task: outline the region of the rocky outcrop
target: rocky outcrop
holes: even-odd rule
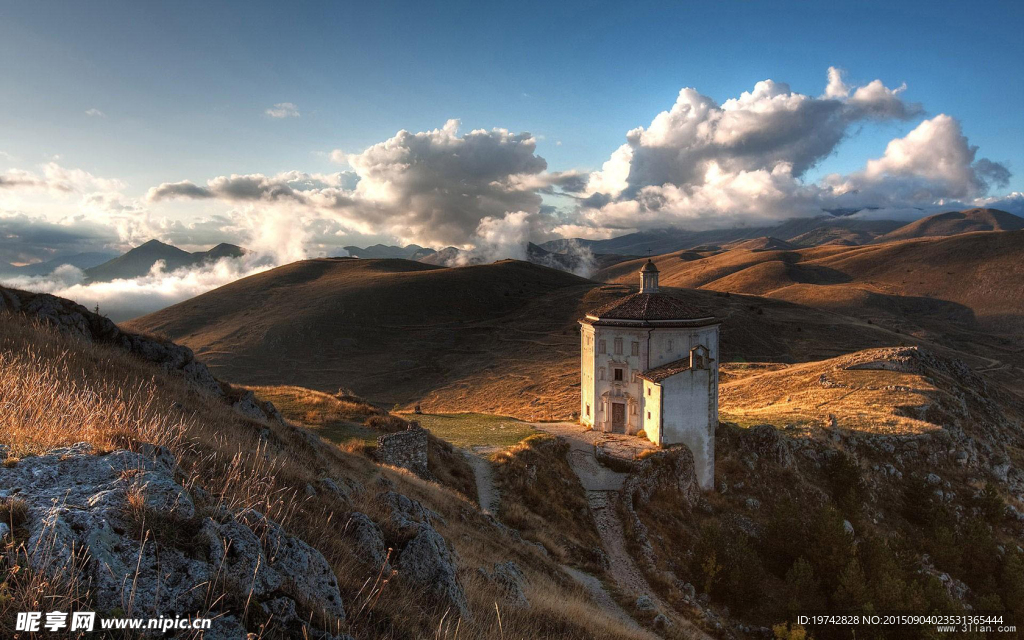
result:
[[[740,446],[744,454],[744,458],[751,467],[759,460],[768,461],[783,467],[788,467],[792,465],[793,459],[788,443],[774,427],[768,424],[761,424],[750,428],[741,435]]]
[[[428,447],[429,443],[428,432],[416,422],[411,422],[406,430],[378,436],[375,454],[377,461],[389,465],[410,470],[418,476],[425,479],[432,479],[428,466]]]
[[[469,619],[471,615],[462,585],[458,575],[458,557],[455,551],[435,528],[434,522],[444,522],[439,515],[424,507],[417,501],[391,490],[387,490],[377,495],[376,502],[388,515],[385,525],[396,539],[405,541],[397,555],[395,563],[399,578],[424,589],[442,604],[452,607],[463,617]]]
[[[180,473],[170,452],[160,447],[145,447],[142,452],[122,450],[95,456],[89,444],[83,443],[0,467],[0,483],[4,497],[21,499],[27,506],[25,547],[31,567],[48,575],[75,576],[91,591],[97,612],[119,611],[129,615],[145,616],[176,615],[231,616],[230,603],[250,601],[252,606],[274,612],[273,625],[289,634],[322,636],[316,629],[306,629],[309,620],[344,620],[345,612],[336,577],[324,557],[303,541],[286,533],[278,524],[252,509],[233,514],[222,506],[194,499],[178,480]],[[209,612],[211,601],[230,610]]]
[[[483,568],[480,569],[481,574],[498,588],[506,604],[522,608],[529,608],[530,604],[524,590],[529,582],[522,570],[513,560],[500,563],[493,564],[493,571],[489,573]]]
[[[144,361],[157,365],[170,374],[182,377],[192,389],[218,397],[227,397],[228,387],[217,380],[203,363],[196,360],[191,349],[171,342],[121,330],[114,322],[72,301],[47,294],[33,293],[0,287],[0,312],[6,311],[36,318],[62,332],[93,342],[118,346]],[[257,401],[250,390],[232,404],[242,414],[254,419],[282,421],[281,415],[271,403]]]
[[[690,508],[700,500],[701,490],[696,474],[692,452],[684,445],[667,450],[659,451],[642,459],[625,480],[621,493],[623,514],[633,538],[639,555],[647,565],[654,566],[654,551],[647,528],[638,515],[636,510],[649,504],[656,494],[668,496],[674,507]]]

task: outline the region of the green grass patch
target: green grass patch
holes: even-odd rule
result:
[[[478,445],[506,447],[514,445],[526,437],[537,432],[530,424],[508,417],[476,413],[438,414],[423,414],[403,413],[402,418],[417,421],[436,436],[464,448]]]

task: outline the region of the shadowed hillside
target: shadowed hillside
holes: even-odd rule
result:
[[[559,271],[516,260],[461,268],[444,268],[403,260],[322,259],[295,263],[240,280],[183,303],[127,323],[133,329],[166,336],[192,348],[220,377],[249,385],[295,385],[332,392],[343,386],[373,401],[409,405],[419,402],[429,412],[479,411],[528,419],[568,418],[579,405],[579,341],[577,320],[590,310],[631,291],[631,287],[599,284]],[[782,301],[702,291],[672,291],[723,319],[722,351],[726,360],[797,362],[827,358],[863,348],[912,344],[913,340],[868,323]]]

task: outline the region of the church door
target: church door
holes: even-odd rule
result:
[[[625,433],[625,404],[621,403],[612,403],[612,432],[617,433]]]

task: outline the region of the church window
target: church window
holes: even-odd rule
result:
[[[623,342],[622,338],[614,338],[614,355],[622,355],[623,349]]]
[[[673,351],[673,342],[672,340],[668,340],[667,345],[667,349],[669,352]]]
[[[590,417],[590,405],[588,404],[586,404],[586,416],[589,417]]]
[[[647,415],[647,419],[650,420],[651,418],[651,414],[648,410]]]
[[[599,380],[604,380],[605,378],[605,371],[604,367],[600,367],[598,371],[599,375]]]
[[[601,354],[606,354],[607,352],[606,345],[606,341],[601,339],[598,343],[598,353]]]
[[[631,345],[631,355],[634,356],[638,356],[639,354],[639,342],[634,341]]]
[[[649,386],[647,389],[647,395],[650,396],[651,396],[652,392],[651,388]]]
[[[614,380],[617,381],[623,381],[623,370],[620,368],[615,368],[614,371]]]

